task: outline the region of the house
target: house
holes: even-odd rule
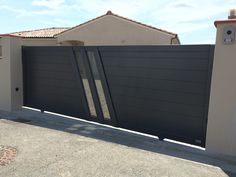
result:
[[[22,57],[22,46],[42,46],[87,45],[85,46],[94,45],[165,45],[180,44],[177,34],[173,33],[128,19],[112,13],[110,10],[106,14],[71,28],[51,28],[17,32],[0,35],[0,101],[1,99],[0,106],[3,110],[15,110],[19,108],[19,105],[22,105],[22,67],[18,67],[22,65],[21,55]]]
[[[17,32],[6,34],[0,35],[0,36],[11,36],[20,37],[22,45],[27,46],[42,46],[65,45],[165,45],[180,44],[180,42],[177,34],[170,32],[154,27],[114,14],[110,10],[106,14],[71,28],[51,28]]]

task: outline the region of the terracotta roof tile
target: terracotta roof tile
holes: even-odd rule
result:
[[[70,28],[58,28],[52,27],[54,28],[49,28],[41,29],[26,31],[17,32],[9,33],[9,35],[18,36],[24,38],[53,38],[56,34],[61,33],[61,32],[69,29]]]

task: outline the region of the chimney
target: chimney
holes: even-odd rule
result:
[[[236,9],[231,9],[229,13],[228,19],[236,19]]]

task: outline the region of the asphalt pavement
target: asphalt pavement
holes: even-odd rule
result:
[[[207,154],[203,149],[191,147],[171,142],[163,141],[159,141],[158,138],[138,134],[79,120],[76,120],[40,112],[25,109],[13,113],[0,112],[0,146],[5,146],[14,148],[17,152],[15,156],[10,163],[0,167],[0,177],[85,177],[89,176],[108,177],[112,176],[117,177],[125,176],[130,177],[147,177],[151,176],[156,177],[172,177],[183,177],[187,176],[196,177],[217,177],[236,176],[236,163],[232,161],[213,157]]]

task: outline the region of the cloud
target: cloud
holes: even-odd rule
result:
[[[132,19],[173,32],[177,33],[185,37],[194,33],[196,34],[200,31],[209,30],[209,29],[214,30],[213,22],[217,19],[222,18],[226,19],[228,14],[228,10],[236,6],[236,0],[197,0],[167,0],[163,1],[157,0],[93,0],[32,0],[31,3],[24,3],[24,1],[17,3],[12,3],[6,0],[0,0],[0,9],[11,12],[16,14],[18,18],[23,17],[35,19],[38,18],[46,23],[55,24],[55,25],[68,26],[75,25],[91,19],[106,13],[108,10],[112,10],[116,14]],[[49,15],[51,20],[48,20]]]
[[[6,5],[0,5],[0,9],[3,10],[5,10],[16,13],[16,14],[23,15],[27,14],[27,11],[24,9],[11,7]]]
[[[179,8],[192,8],[192,6],[188,4],[183,3],[180,3],[176,4],[172,7]]]
[[[150,0],[142,1],[144,0],[105,0],[87,1],[85,0],[81,1],[77,1],[69,0],[70,4],[61,5],[61,9],[70,11],[69,9],[77,11],[83,13],[83,19],[87,20],[103,14],[108,10],[112,10],[113,12],[125,17],[137,20],[157,27],[161,27],[170,31],[181,33],[189,33],[197,30],[206,28],[212,25],[216,17],[224,13],[227,14],[229,8],[236,4],[236,0],[232,0],[226,3],[222,0],[207,0],[209,1],[201,0],[198,1],[194,0],[177,0],[173,1],[169,0],[162,1]]]
[[[196,6],[194,4],[189,2],[190,1],[186,1],[180,0],[182,1],[175,1],[169,4],[169,7],[180,9],[181,8],[193,8]]]
[[[149,13],[147,12],[154,9],[152,5],[155,4],[156,0],[149,0],[145,1],[141,0],[128,0],[130,1],[122,0],[97,0],[95,1],[71,1],[72,4],[77,6],[78,7],[77,10],[80,11],[86,12],[89,14],[90,14],[95,17],[100,14],[101,15],[106,13],[106,11],[110,10],[114,12],[115,13],[131,18],[139,16],[143,14],[144,13]]]
[[[34,10],[36,11],[28,10],[20,8],[11,7],[6,5],[0,5],[0,9],[3,10],[7,10],[7,11],[15,13],[17,15],[16,17],[28,16],[35,15],[52,15],[55,13],[49,10]]]
[[[58,9],[64,5],[65,1],[66,0],[33,0],[32,5],[35,6],[39,6],[46,7],[50,9]]]
[[[179,33],[190,33],[194,31],[203,29],[212,26],[213,28],[213,22],[220,16],[227,17],[227,12],[236,2],[235,0],[230,3],[226,3],[222,0],[214,0],[205,1],[201,0],[197,1],[189,0],[187,2],[182,0],[177,0],[175,1],[170,1],[166,3],[158,10],[149,13],[149,17],[151,22],[158,27],[159,27]]]

